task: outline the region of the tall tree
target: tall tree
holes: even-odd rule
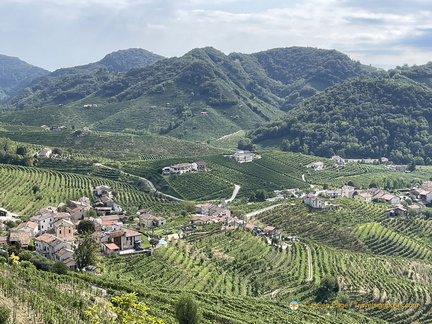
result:
[[[78,269],[81,270],[89,265],[93,265],[97,264],[98,260],[97,254],[98,248],[97,244],[89,234],[86,234],[78,239],[78,245],[75,249],[74,256],[76,263]]]
[[[91,234],[95,232],[95,226],[93,221],[91,220],[81,220],[78,225],[77,228],[79,234]]]
[[[176,317],[180,324],[196,324],[200,322],[201,315],[199,309],[198,305],[194,297],[188,294],[184,294],[180,296],[175,309],[176,313]]]

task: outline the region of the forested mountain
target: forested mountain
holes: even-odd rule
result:
[[[106,82],[115,77],[118,72],[124,72],[134,67],[149,65],[163,58],[163,57],[142,49],[136,49],[121,50],[107,55],[101,60],[97,62],[85,65],[68,68],[63,68],[55,71],[35,82],[7,102],[10,108],[20,110],[40,107],[48,103],[55,104],[63,104],[79,100],[99,90],[101,85]]]
[[[48,77],[26,89],[9,101],[9,105],[19,110],[62,104],[74,109],[87,102],[104,104],[104,116],[98,115],[97,121],[90,115],[88,124],[95,129],[121,131],[126,128],[138,130],[146,130],[192,140],[207,140],[216,138],[241,129],[254,129],[257,124],[277,118],[303,99],[309,97],[331,85],[351,77],[376,75],[377,70],[351,60],[345,55],[336,51],[297,47],[276,49],[250,55],[235,53],[228,55],[209,47],[191,51],[182,57],[160,60],[150,65],[131,69],[124,73],[111,73],[106,67],[82,73],[70,73],[57,77]],[[2,121],[8,122],[40,125],[45,123],[39,119],[29,118],[28,114],[5,114]],[[71,126],[68,114],[56,112],[64,108],[52,107],[44,110],[44,115],[62,116],[55,123]],[[88,112],[77,112],[76,114],[88,116]]]
[[[266,144],[271,139],[272,144],[279,143],[281,149],[329,157],[335,154],[347,157],[368,158],[378,158],[384,156],[397,163],[407,163],[413,160],[418,164],[431,164],[432,144],[431,128],[432,118],[432,90],[426,86],[414,81],[400,73],[395,73],[391,71],[387,77],[375,78],[360,78],[344,81],[302,102],[286,116],[282,119],[270,123],[253,131],[250,135],[254,142]],[[414,80],[414,71],[411,75]]]
[[[50,72],[43,69],[29,64],[17,58],[3,55],[0,55],[0,102],[4,101],[21,90],[26,86],[33,80],[46,75]]]
[[[249,55],[234,53],[229,56],[240,62],[242,66],[249,75],[256,83],[265,88],[269,89],[279,97],[284,99],[281,108],[284,110],[288,110],[303,99],[311,96],[328,87],[344,80],[362,75],[378,75],[382,72],[373,67],[366,66],[352,60],[346,55],[335,50],[314,49],[301,47],[293,47],[289,48],[277,48]]]
[[[100,61],[79,66],[59,69],[53,72],[50,76],[57,76],[65,74],[69,74],[90,71],[102,68],[106,68],[109,72],[125,72],[134,67],[145,66],[164,58],[164,57],[140,48],[132,48],[125,50],[121,50],[108,54],[102,59]]]
[[[432,88],[432,62],[419,66],[415,65],[411,67],[406,66],[402,67],[398,67],[390,72],[390,75],[395,75],[400,74],[405,76],[413,80],[426,85]]]

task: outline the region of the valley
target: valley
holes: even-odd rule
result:
[[[149,315],[165,323],[178,323],[175,309],[185,294],[197,301],[202,323],[260,324],[265,323],[432,323],[432,138],[430,123],[430,64],[384,71],[353,61],[338,51],[296,47],[249,54],[234,53],[227,55],[213,48],[194,49],[182,57],[166,58],[138,50],[113,53],[97,63],[38,75],[19,89],[14,83],[3,90],[0,118],[0,303],[10,310],[14,322],[55,323],[92,323],[91,307],[106,307],[113,297],[135,293],[139,303],[145,303]],[[88,263],[81,256],[86,245],[90,251]],[[113,322],[108,316],[96,323]]]

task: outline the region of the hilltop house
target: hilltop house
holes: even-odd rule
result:
[[[69,205],[70,206],[66,207],[66,211],[71,215],[71,221],[75,221],[88,217],[88,213],[91,208],[90,202],[88,198],[86,197],[82,197],[81,199],[77,201],[73,201],[71,200]]]
[[[355,192],[355,188],[353,186],[345,185],[341,188],[342,193],[342,197],[353,198],[354,192]]]
[[[38,224],[33,222],[25,222],[20,224],[19,224],[17,228],[11,230],[10,232],[7,240],[9,244],[12,244],[16,242],[19,242],[23,248],[27,248],[31,240],[37,235],[38,231]]]
[[[343,165],[345,164],[345,160],[341,157],[337,155],[335,155],[330,158],[338,165]]]
[[[324,167],[324,163],[320,161],[312,163],[311,162],[310,166],[312,169],[317,170],[322,170]]]
[[[73,240],[74,234],[74,225],[71,221],[61,218],[63,219],[59,219],[53,223],[53,229],[55,233],[55,237],[56,236],[63,239],[67,241],[69,241]]]
[[[400,197],[394,195],[386,191],[382,190],[379,190],[373,195],[373,199],[378,199],[386,202],[392,205],[399,204],[400,202]]]
[[[162,174],[166,175],[173,174],[180,174],[192,172],[202,171],[207,169],[207,163],[203,161],[195,161],[197,162],[187,163],[175,164],[168,167],[164,167],[162,170]]]
[[[52,212],[46,212],[39,214],[30,218],[30,221],[37,223],[39,232],[43,234],[44,233],[51,229],[52,229],[52,224],[54,220],[54,213]]]
[[[326,201],[323,199],[318,197],[311,193],[310,193],[306,195],[303,200],[304,204],[305,204],[315,209],[325,210],[332,209],[335,205]]]
[[[203,203],[205,204],[201,204],[195,205],[196,214],[200,215],[216,217],[229,217],[232,215],[231,214],[230,210],[225,208],[219,207],[216,205],[209,203]]]
[[[390,217],[401,216],[405,216],[407,212],[407,210],[403,205],[399,204],[398,204],[392,208],[388,209],[383,212],[385,216]]]
[[[110,191],[111,187],[105,185],[102,185],[94,187],[94,194],[97,196],[107,195],[109,196],[110,194],[109,189]]]
[[[245,150],[235,152],[231,157],[237,162],[240,163],[248,162],[252,162],[254,157],[254,154],[249,151]]]
[[[46,147],[42,149],[37,153],[37,158],[49,158],[52,154],[52,149],[48,147]]]

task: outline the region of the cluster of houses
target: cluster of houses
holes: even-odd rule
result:
[[[340,189],[332,190],[323,190],[318,192],[306,194],[303,198],[303,203],[317,210],[328,210],[337,206],[327,199],[338,198],[344,197],[358,200],[370,203],[373,201],[387,203],[392,206],[383,212],[385,215],[390,217],[399,216],[406,216],[410,211],[415,214],[420,214],[423,207],[432,205],[432,181],[427,181],[423,183],[422,188],[410,190],[404,197],[395,195],[385,190],[377,188],[362,189],[362,190],[346,185]],[[416,204],[405,205],[401,204],[402,200],[406,198],[410,199]],[[325,194],[326,198],[322,198],[319,194],[321,192]]]
[[[225,224],[229,226],[242,226],[250,230],[256,232],[260,236],[272,236],[278,234],[276,227],[272,226],[267,226],[263,229],[262,229],[255,225],[247,222],[236,217],[232,217],[229,209],[215,205],[211,203],[204,203],[195,205],[196,216],[191,219],[190,222],[191,225],[197,225],[210,224],[221,223]]]
[[[20,223],[17,227],[10,230],[8,236],[0,237],[0,243],[9,244],[19,244],[24,248],[30,248],[32,244],[35,251],[45,257],[56,262],[62,262],[72,269],[76,270],[76,263],[74,259],[74,250],[77,245],[77,230],[79,223],[83,220],[93,220],[95,227],[95,231],[92,235],[95,241],[99,244],[101,252],[106,256],[146,252],[141,246],[141,233],[123,225],[127,217],[121,207],[113,202],[110,187],[102,185],[94,188],[94,194],[98,197],[93,203],[99,217],[91,217],[89,211],[93,208],[90,199],[86,197],[82,197],[76,201],[70,201],[67,207],[60,211],[58,207],[48,206],[40,210],[27,222]],[[136,213],[139,218],[139,226],[153,228],[164,225],[167,219],[158,217],[145,210],[141,210]],[[19,217],[0,208],[0,214],[3,221],[10,220],[17,220]]]
[[[67,127],[63,125],[61,126],[53,126],[43,125],[40,127],[46,130],[53,131],[57,131],[66,130],[67,128]]]
[[[162,170],[162,175],[179,174],[202,171],[207,169],[207,163],[203,161],[195,161],[197,162],[187,163],[175,164],[165,167]]]
[[[372,164],[379,163],[383,165],[387,168],[393,170],[401,172],[407,172],[407,165],[397,165],[389,164],[389,159],[385,157],[381,157],[380,159],[345,159],[337,155],[335,155],[330,158],[337,166],[342,166],[348,163],[359,163]],[[317,161],[319,162],[314,162],[307,165],[314,170],[320,170],[324,169],[325,164],[321,161]]]

